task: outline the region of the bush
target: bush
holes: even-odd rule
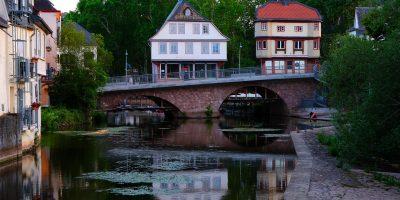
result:
[[[107,114],[104,112],[100,111],[96,111],[92,113],[93,126],[94,125],[96,127],[102,126],[106,126],[107,124]]]
[[[208,105],[206,108],[205,114],[208,119],[212,118],[213,113],[213,109],[212,109],[211,105]]]
[[[339,152],[339,144],[337,136],[330,135],[326,135],[322,133],[318,133],[320,134],[317,134],[317,138],[320,143],[327,146],[328,148],[328,152],[333,156],[338,156]]]
[[[81,130],[84,126],[84,114],[80,111],[76,110],[72,110],[64,108],[44,108],[42,111],[42,128],[43,132],[61,131],[74,130]]]

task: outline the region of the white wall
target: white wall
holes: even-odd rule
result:
[[[7,62],[7,54],[8,56],[7,49],[7,38],[5,37],[9,37],[2,31],[0,31],[0,82],[0,116],[8,112],[9,105],[8,102],[8,97],[9,93],[7,87],[8,89],[8,83]]]
[[[166,61],[171,60],[178,61],[176,60],[189,61],[200,61],[204,60],[211,61],[227,61],[227,44],[228,38],[220,33],[218,29],[210,22],[166,22],[161,28],[159,32],[154,36],[150,39],[151,43],[152,51],[152,61]],[[193,42],[193,54],[185,54],[185,42]],[[201,54],[201,42],[209,42],[209,54]],[[160,42],[167,42],[167,54],[160,54],[159,50]],[[178,42],[178,54],[171,54],[170,51],[171,42]],[[220,43],[220,50],[219,54],[212,54],[212,43]],[[177,34],[170,34],[170,23],[175,23],[177,27]],[[183,24],[181,23],[185,24],[185,34],[179,34],[179,24]],[[194,24],[199,24],[200,28],[200,34],[194,34]],[[202,26],[206,24],[209,28],[209,33],[203,33]]]

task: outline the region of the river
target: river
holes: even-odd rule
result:
[[[17,199],[160,199],[174,200],[208,199],[282,199],[296,164],[296,156],[290,137],[270,138],[261,133],[247,134],[224,133],[222,129],[241,127],[250,127],[282,129],[283,134],[307,126],[307,122],[284,118],[275,118],[268,120],[225,118],[210,120],[166,120],[162,117],[148,117],[131,113],[118,113],[109,116],[109,127],[92,132],[64,132],[43,134],[41,146],[14,162],[0,167],[0,199],[8,200]]]

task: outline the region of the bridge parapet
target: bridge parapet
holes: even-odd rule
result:
[[[112,77],[109,80],[106,86],[101,89],[102,92],[108,92],[126,90],[131,90],[152,89],[159,88],[182,87],[201,85],[206,85],[230,83],[247,82],[257,81],[274,80],[294,79],[315,78],[315,74],[313,70],[299,71],[295,71],[298,73],[294,73],[286,71],[284,73],[276,74],[268,74],[262,71],[261,68],[243,68],[241,69],[235,68],[233,69],[226,69],[202,71],[190,72],[165,73],[161,74],[152,74],[128,76]]]

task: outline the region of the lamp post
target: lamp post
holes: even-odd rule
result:
[[[241,51],[242,47],[243,47],[241,43],[240,42],[239,51],[239,73],[240,75],[241,65]]]
[[[126,55],[125,69],[125,75],[126,81],[128,84],[128,52],[126,49],[125,57]]]

